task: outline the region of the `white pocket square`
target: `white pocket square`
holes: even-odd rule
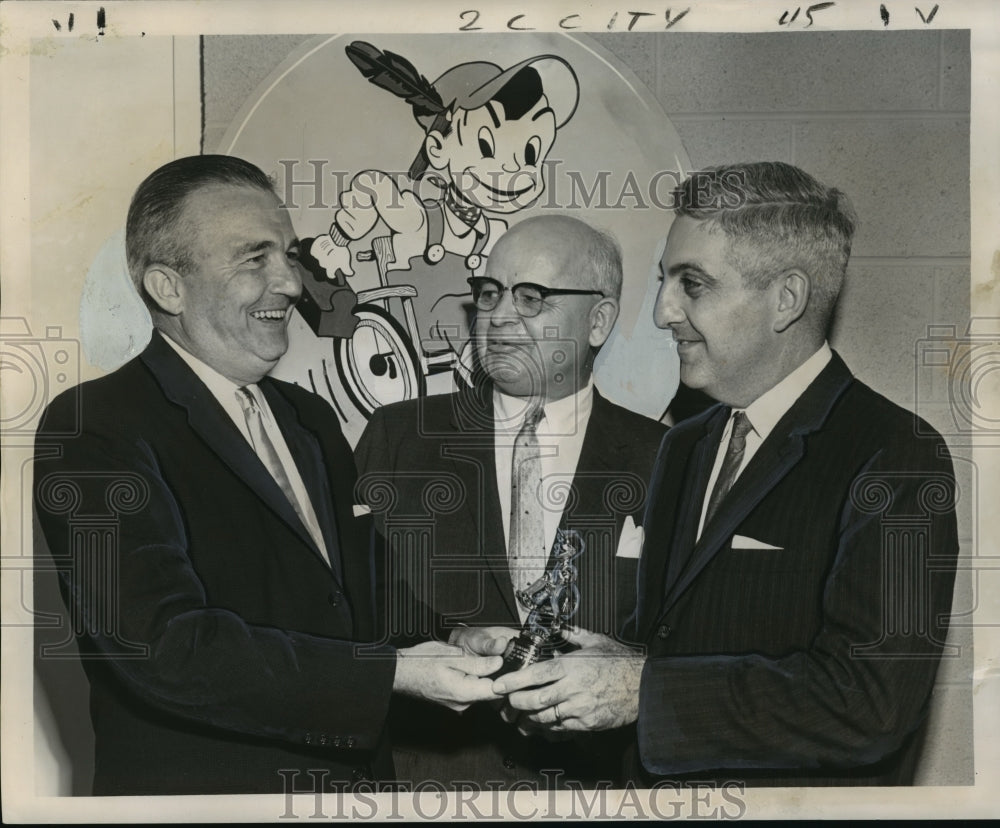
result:
[[[636,526],[632,517],[627,515],[623,524],[616,553],[616,557],[633,559],[639,559],[644,539],[644,534],[642,526]]]
[[[783,547],[774,546],[746,536],[734,535],[732,541],[731,545],[733,549],[746,549],[769,550],[780,551]]]
[[[353,513],[354,517],[358,517],[371,514],[371,509],[367,505],[359,504],[353,504]]]

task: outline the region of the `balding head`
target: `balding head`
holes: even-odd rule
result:
[[[622,278],[620,250],[612,238],[569,216],[546,215],[525,219],[506,232],[493,247],[487,262],[485,281],[493,280],[492,293],[500,301],[480,303],[477,317],[476,338],[480,362],[497,387],[509,395],[555,401],[582,389],[590,379],[595,352],[605,343],[617,317]],[[527,282],[538,300],[529,307],[523,300],[516,303],[511,290]]]
[[[502,253],[507,247],[516,245],[524,250],[527,257],[538,260],[547,259],[553,266],[551,273],[558,273],[566,283],[543,283],[549,287],[569,287],[592,288],[599,291],[609,298],[620,299],[622,284],[622,258],[620,249],[613,237],[572,216],[548,214],[532,217],[521,221],[501,236],[493,249],[492,256]],[[517,281],[537,281],[529,278]]]

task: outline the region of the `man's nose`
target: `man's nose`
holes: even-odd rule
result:
[[[520,324],[520,315],[515,309],[512,290],[504,290],[497,305],[489,314],[489,320],[491,325],[496,326],[515,324]]]
[[[682,322],[684,318],[684,313],[680,306],[676,292],[676,281],[665,277],[661,283],[654,307],[654,324],[660,328],[666,328],[674,324]]]
[[[516,155],[514,155],[507,161],[501,162],[501,167],[504,172],[513,173],[521,169],[521,165],[518,161]]]
[[[287,256],[279,256],[271,269],[269,276],[271,290],[276,293],[290,297],[294,299],[298,298],[302,291],[302,281],[301,266],[298,261]]]

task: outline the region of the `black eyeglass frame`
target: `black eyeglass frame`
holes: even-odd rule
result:
[[[522,313],[522,306],[516,301],[516,292],[521,288],[530,288],[538,292],[542,301],[553,295],[598,295],[606,299],[606,294],[600,290],[587,289],[551,288],[529,282],[520,282],[508,288],[497,280],[487,277],[477,277],[473,276],[466,279],[472,291],[474,301],[478,309],[489,312],[495,309],[502,299],[504,292],[509,290],[515,299],[513,303],[516,311],[523,317],[530,318],[538,315],[541,311],[541,307],[533,314]],[[476,296],[476,286],[488,283],[497,287],[498,293],[496,302],[489,307],[481,307]]]

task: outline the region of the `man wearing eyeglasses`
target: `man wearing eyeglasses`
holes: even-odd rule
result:
[[[593,359],[617,320],[622,279],[621,254],[614,240],[572,217],[547,215],[523,220],[500,238],[489,257],[485,276],[469,279],[478,314],[473,333],[479,360],[474,384],[453,394],[408,401],[376,410],[357,448],[360,497],[371,505],[389,550],[389,630],[398,643],[434,637],[460,643],[483,627],[505,627],[487,634],[508,636],[523,625],[528,611],[514,597],[552,569],[551,551],[559,530],[576,530],[585,549],[573,562],[578,571],[578,609],[571,622],[615,636],[634,608],[635,579],[645,487],[665,427],[605,400],[592,384]],[[628,732],[614,732],[582,742],[554,742],[527,732],[528,723],[506,723],[494,706],[477,705],[461,714],[441,715],[430,706],[401,700],[391,718],[398,778],[416,783],[432,779],[457,788],[465,781],[482,786],[536,785],[545,790],[573,780],[591,788],[602,780],[614,784]]]

